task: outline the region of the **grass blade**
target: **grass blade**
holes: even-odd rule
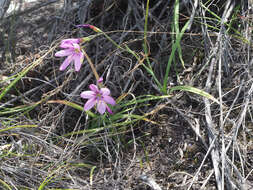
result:
[[[63,104],[71,107],[80,111],[84,111],[84,108],[81,106],[75,103],[64,100],[51,100],[46,103],[54,103]],[[93,117],[97,116],[95,114],[89,111],[86,111],[86,112],[89,116]]]
[[[17,125],[15,126],[9,127],[2,129],[0,129],[0,133],[6,131],[13,129],[22,128],[30,128],[39,127],[36,125]]]
[[[181,90],[191,92],[204,97],[209,99],[219,104],[220,104],[218,100],[208,93],[204,91],[194,87],[188,86],[176,86],[174,87],[173,87],[169,89],[169,93],[171,93],[176,90]]]

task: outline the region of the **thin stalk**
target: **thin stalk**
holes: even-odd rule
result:
[[[94,74],[97,81],[99,80],[99,76],[96,70],[94,65],[89,57],[86,52],[82,49],[82,51],[88,62],[92,70],[92,71]]]
[[[140,63],[142,62],[139,56],[126,45],[125,44],[125,48],[124,48],[119,45],[104,32],[100,29],[92,25],[86,24],[82,25],[78,25],[77,27],[87,27],[91,28],[95,32],[103,34],[108,40],[118,48],[123,51],[125,51],[133,55],[138,61]],[[161,84],[156,77],[150,65],[151,65],[149,59],[146,58],[149,65],[149,67],[143,64],[144,68],[146,69],[148,73],[150,73],[153,78],[159,87],[161,89],[162,89],[162,85]],[[146,34],[143,35],[146,36],[147,36],[147,21],[148,9],[146,14],[145,25],[146,25],[144,31]],[[147,48],[145,48],[144,47],[145,54],[148,55],[147,52]],[[145,45],[143,46],[145,47]]]
[[[160,89],[162,89],[162,85],[161,84],[155,75],[152,69],[152,67],[148,56],[149,54],[147,42],[147,31],[148,21],[149,5],[149,0],[147,0],[145,16],[144,31],[144,42],[143,46],[145,55],[146,55],[145,57],[148,64],[148,66],[147,66],[143,64],[144,68],[150,73],[156,83]]]
[[[188,19],[187,23],[186,23],[177,37],[175,42],[172,47],[171,53],[168,61],[165,74],[163,84],[162,92],[165,94],[167,93],[167,88],[168,78],[171,66],[171,64],[174,58],[175,54],[176,51],[180,44],[179,44],[181,40],[183,35],[187,28],[190,21]]]

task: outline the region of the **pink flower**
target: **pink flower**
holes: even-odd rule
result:
[[[74,45],[72,44],[78,44],[82,41],[79,39],[71,38],[69,39],[65,39],[61,41],[60,47],[63,48],[70,48]]]
[[[100,77],[97,82],[98,84],[102,84],[103,83],[103,79],[104,78]]]
[[[90,91],[85,91],[81,93],[81,97],[89,100],[85,103],[84,108],[84,110],[87,111],[89,110],[97,104],[97,106],[96,106],[98,111],[101,115],[105,113],[106,109],[111,115],[113,113],[107,104],[115,105],[116,103],[114,99],[110,96],[110,90],[107,88],[103,88],[99,89],[97,85],[92,84],[88,87],[92,90]]]
[[[64,48],[64,50],[61,50],[55,53],[55,56],[59,57],[63,57],[68,56],[64,61],[60,67],[61,72],[62,71],[66,69],[72,61],[74,61],[75,67],[75,71],[79,71],[84,58],[84,55],[81,49],[81,48],[78,43],[81,41],[78,39],[65,39],[64,41],[63,39],[60,45],[61,48]]]

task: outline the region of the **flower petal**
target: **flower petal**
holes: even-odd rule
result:
[[[87,102],[86,102],[84,106],[84,110],[87,111],[91,109],[93,106],[94,108],[94,106],[96,103],[96,99],[94,98],[89,99]]]
[[[103,101],[104,101],[109,104],[114,105],[117,103],[115,101],[111,96],[103,95]]]
[[[87,99],[96,98],[96,94],[92,91],[83,91],[80,96],[85,99]]]
[[[101,90],[100,90],[103,96],[104,95],[109,95],[110,94],[110,90],[107,88],[101,88]]]
[[[83,63],[84,57],[84,55],[82,51],[79,53],[80,60],[82,64]]]
[[[63,48],[72,48],[74,43],[76,44],[80,43],[80,39],[71,38],[69,39],[65,39],[61,41],[60,47]]]
[[[62,71],[66,69],[69,65],[71,62],[73,58],[71,54],[70,56],[67,57],[61,65],[60,67],[60,71]]]
[[[94,92],[97,94],[100,93],[99,89],[95,84],[91,84],[90,86],[89,84],[89,88]]]
[[[73,49],[74,48],[72,43],[63,43],[59,45],[61,46],[59,47],[66,49]]]
[[[106,110],[111,114],[113,114],[113,113],[109,106],[107,104],[106,106]]]
[[[55,53],[56,58],[57,57],[61,57],[68,56],[72,54],[73,54],[73,50],[71,49],[67,49],[65,50],[61,50]]]
[[[75,71],[79,71],[81,67],[81,63],[80,58],[78,55],[74,55],[73,57],[74,61]]]
[[[100,77],[97,82],[99,84],[103,82],[103,78],[101,77]]]
[[[81,65],[83,61],[82,53],[80,54],[75,54],[73,57],[75,64],[75,70],[78,71],[80,70],[81,66]]]
[[[61,41],[62,45],[64,43],[77,43],[77,45],[80,41],[80,39],[78,38],[67,38],[69,39],[65,39]]]
[[[106,107],[106,105],[104,101],[100,100],[97,105],[97,109],[98,111],[101,115],[105,113]]]

